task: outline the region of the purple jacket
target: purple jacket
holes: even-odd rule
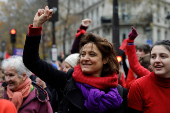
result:
[[[53,111],[51,105],[49,101],[49,98],[47,102],[43,101],[43,99],[38,98],[41,96],[39,96],[40,94],[36,87],[34,87],[34,90],[30,93],[26,99],[24,99],[22,104],[18,112],[19,113],[53,113]],[[6,93],[5,96],[7,100],[8,98],[7,94]],[[42,94],[41,95],[42,97]]]

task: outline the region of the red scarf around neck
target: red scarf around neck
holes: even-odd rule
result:
[[[84,83],[90,85],[99,89],[104,89],[117,87],[118,83],[118,75],[115,73],[111,75],[109,75],[102,77],[98,77],[87,75],[86,75],[83,73],[82,72],[80,65],[78,65],[74,67],[74,71],[72,75],[73,79],[77,82]]]
[[[23,98],[27,97],[30,93],[31,89],[31,79],[29,78],[27,78],[21,85],[17,87],[16,91],[14,91],[14,92],[9,89],[9,86],[7,86],[7,94],[9,98],[10,101],[13,102],[17,110],[18,111],[22,104],[23,100]]]

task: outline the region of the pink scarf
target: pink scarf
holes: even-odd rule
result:
[[[9,86],[7,86],[7,94],[9,98],[10,101],[13,102],[17,110],[18,111],[22,104],[23,100],[23,98],[27,97],[30,93],[31,89],[31,81],[28,77],[20,86],[19,85],[15,92],[12,92],[9,88]]]

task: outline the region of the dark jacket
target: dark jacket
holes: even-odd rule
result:
[[[63,98],[59,106],[59,110],[58,113],[88,113],[88,112],[84,105],[84,98],[81,91],[78,89],[71,75],[73,74],[71,74],[60,71],[56,69],[52,66],[39,58],[39,53],[38,55],[39,49],[39,45],[41,37],[40,35],[38,36],[28,36],[27,34],[27,36],[24,49],[23,57],[23,61],[26,67],[30,70],[36,75],[41,75],[40,78],[52,87],[57,90],[65,91],[63,93]],[[124,93],[123,91],[124,102],[120,105],[120,107],[112,111],[107,112],[109,113],[125,113],[127,112],[126,107],[127,109],[127,93],[126,89],[123,89]]]

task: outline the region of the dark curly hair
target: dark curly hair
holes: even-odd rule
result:
[[[88,43],[92,43],[95,44],[101,53],[102,55],[102,60],[107,59],[107,63],[103,65],[103,67],[102,71],[101,76],[112,75],[110,74],[117,73],[118,75],[119,71],[119,64],[116,57],[116,53],[114,49],[113,44],[111,43],[106,39],[92,33],[85,33],[87,34],[83,35],[80,41],[79,46],[79,53],[81,52],[81,48],[86,44]],[[77,62],[80,63],[80,61]]]

